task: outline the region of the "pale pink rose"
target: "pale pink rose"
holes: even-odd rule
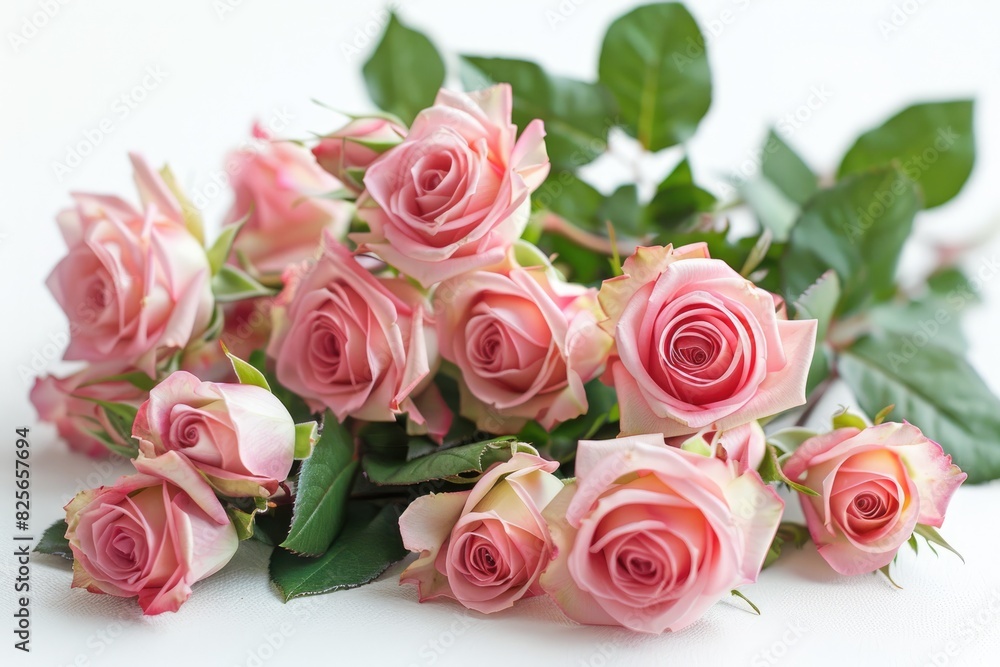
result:
[[[793,453],[784,466],[786,476],[818,492],[818,496],[799,495],[811,536],[821,556],[840,574],[849,575],[872,572],[892,562],[898,550],[912,535],[917,524],[940,527],[952,495],[967,477],[943,451],[940,445],[925,436],[912,424],[887,422],[863,430],[843,428],[808,439]]]
[[[603,317],[598,304],[596,290],[562,281],[539,251],[519,242],[519,253],[512,250],[505,263],[487,271],[472,271],[439,284],[433,294],[441,357],[456,364],[461,372],[460,383],[463,415],[475,421],[480,429],[494,433],[517,433],[528,419],[538,420],[545,429],[552,429],[560,423],[585,413],[588,406],[584,385],[603,371],[612,340],[596,323]],[[519,259],[529,265],[521,267]]]
[[[493,465],[470,491],[424,495],[412,502],[400,518],[400,530],[405,547],[421,555],[401,574],[401,583],[417,584],[421,602],[441,596],[455,599],[468,608],[489,614],[510,607],[520,598],[539,594],[538,577],[551,557],[551,541],[541,512],[564,486],[553,474],[559,464],[519,451],[507,462]]]
[[[289,264],[317,255],[324,230],[330,230],[339,238],[346,233],[352,213],[352,206],[346,202],[322,197],[341,188],[341,183],[321,168],[307,148],[288,141],[272,141],[270,136],[260,125],[254,125],[253,135],[256,141],[248,147],[230,154],[226,164],[236,201],[225,219],[228,224],[247,218],[234,244],[234,253],[240,253],[258,270],[265,273],[279,273]]]
[[[764,458],[766,451],[766,437],[763,429],[756,420],[724,431],[714,431],[704,430],[692,435],[677,436],[667,439],[667,444],[702,453],[733,463],[735,471],[741,474],[747,470],[757,470]]]
[[[755,286],[722,261],[709,258],[707,246],[700,243],[682,247],[641,247],[623,264],[624,275],[604,281],[598,299],[609,318],[602,324],[615,338],[615,355],[609,367],[620,402],[622,433],[628,434],[661,432],[667,437],[705,430],[725,430],[805,403],[805,385],[815,343],[816,320],[787,321],[780,298]]]
[[[225,510],[204,478],[183,458],[172,452],[153,461],[141,457],[134,462],[139,474],[122,477],[114,484],[80,492],[66,507],[67,538],[74,557],[73,586],[121,597],[136,597],[147,616],[177,610],[189,597],[194,583],[215,573],[228,563],[237,550],[239,540]]]
[[[354,192],[363,190],[363,177],[366,169],[386,148],[398,143],[406,136],[406,128],[386,118],[372,117],[362,117],[353,119],[344,126],[321,139],[320,143],[311,150],[320,166]]]
[[[530,208],[529,195],[545,178],[550,168],[543,141],[544,131],[541,120],[533,120],[517,139],[515,126],[511,124],[512,92],[507,83],[469,94],[440,90],[434,105],[418,114],[404,142],[381,155],[367,170],[363,181],[367,191],[358,202],[358,215],[369,224],[370,232],[351,235],[363,251],[370,251],[426,287],[469,270],[502,262],[507,249],[524,232]]]
[[[140,450],[149,460],[175,451],[191,462],[218,491],[230,497],[271,496],[287,477],[294,459],[295,425],[286,408],[269,390],[253,385],[205,382],[185,371],[176,371],[152,389],[148,400],[140,407],[133,426],[133,437],[139,440]]]
[[[107,456],[110,451],[100,438],[105,437],[117,445],[130,446],[132,442],[125,442],[108,420],[104,409],[91,399],[117,403],[124,403],[137,407],[149,395],[127,381],[119,380],[107,382],[103,379],[122,374],[126,370],[116,366],[87,366],[82,370],[62,378],[50,375],[37,378],[30,394],[30,399],[36,410],[40,421],[53,424],[56,428],[60,437],[73,450],[95,458]]]
[[[315,412],[329,407],[341,422],[349,416],[366,421],[392,421],[405,412],[418,424],[426,421],[416,398],[424,388],[434,391],[430,381],[438,364],[437,344],[427,299],[413,286],[399,277],[378,277],[367,271],[345,247],[329,234],[325,238],[322,256],[313,265],[286,271],[286,287],[273,307],[274,330],[267,354],[276,360],[276,374],[280,383],[302,397]]]
[[[117,197],[75,193],[76,208],[61,211],[57,219],[69,251],[48,277],[47,285],[69,319],[71,337],[65,359],[115,363],[133,366],[154,377],[157,364],[201,335],[211,319],[214,302],[210,285],[210,269],[205,251],[185,225],[180,205],[161,179],[139,156],[131,156],[144,208],[139,210]]]
[[[570,618],[585,624],[621,625],[632,630],[653,633],[680,630],[697,620],[709,607],[739,586],[756,580],[781,518],[784,503],[754,470],[738,476],[724,461],[664,445],[661,433],[578,443],[575,480],[542,512],[551,529],[556,557],[541,576],[541,584]]]

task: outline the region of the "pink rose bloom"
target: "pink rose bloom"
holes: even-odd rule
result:
[[[172,452],[151,462],[141,457],[134,462],[139,474],[122,477],[114,484],[80,492],[66,507],[67,538],[74,557],[73,587],[85,588],[92,593],[104,593],[120,597],[137,597],[144,614],[151,615],[177,610],[189,597],[194,583],[215,573],[228,563],[237,550],[239,540],[225,510],[203,477],[183,458]]]
[[[461,372],[463,415],[475,421],[480,429],[494,433],[517,433],[528,419],[537,419],[546,430],[587,412],[584,384],[602,373],[612,340],[596,323],[603,318],[594,289],[562,281],[538,250],[524,243],[517,255],[533,265],[520,267],[512,250],[507,262],[491,271],[473,271],[439,284],[433,296],[442,358],[455,363]]]
[[[522,597],[541,594],[537,579],[551,556],[551,542],[541,511],[563,488],[563,482],[551,474],[559,464],[519,451],[507,462],[494,465],[469,491],[424,495],[412,502],[400,518],[400,530],[405,547],[421,555],[401,574],[401,583],[417,584],[421,602],[441,596],[455,599],[468,608],[484,613],[491,613],[510,607]]]
[[[517,140],[516,127],[511,123],[512,91],[507,83],[469,94],[440,90],[435,105],[419,113],[404,142],[386,152],[371,164],[364,177],[366,192],[358,202],[358,215],[370,225],[370,232],[352,235],[362,251],[370,251],[426,287],[461,273],[501,262],[508,248],[524,232],[530,209],[529,194],[543,182],[550,168],[543,141],[544,131],[541,120],[532,121]]]
[[[709,258],[707,245],[700,243],[674,249],[667,247],[640,248],[623,264],[624,275],[604,281],[598,298],[609,318],[602,324],[615,338],[616,356],[609,367],[619,397],[622,434],[656,433],[672,436],[696,432],[702,429],[725,430],[805,403],[805,385],[815,343],[816,320],[788,321],[779,298],[757,287],[720,260]]]
[[[95,458],[108,456],[109,450],[100,437],[107,437],[111,442],[123,446],[130,446],[134,443],[125,442],[108,420],[105,411],[91,399],[137,406],[149,395],[126,381],[101,382],[102,379],[121,374],[122,368],[104,365],[89,367],[63,378],[50,375],[37,378],[30,394],[30,399],[36,410],[40,421],[52,424],[56,427],[60,438],[73,450]]]
[[[228,224],[248,217],[234,244],[234,251],[242,253],[257,270],[266,273],[279,273],[289,264],[313,257],[317,254],[323,231],[329,229],[339,238],[345,234],[350,221],[352,206],[347,202],[323,198],[326,194],[341,189],[341,183],[321,168],[307,149],[289,141],[273,141],[262,127],[254,125],[253,135],[258,141],[251,147],[231,154],[226,162],[236,201],[225,219]]]
[[[667,444],[706,454],[732,463],[736,472],[740,474],[748,470],[757,470],[764,458],[766,451],[766,437],[763,429],[757,421],[750,422],[724,431],[702,431],[692,435],[675,437],[667,439]]]
[[[363,179],[365,171],[371,164],[386,148],[398,143],[406,136],[406,128],[385,118],[373,117],[360,117],[352,120],[341,128],[322,138],[319,144],[312,149],[313,154],[321,167],[339,180],[352,191],[359,193],[363,190]]]
[[[65,359],[116,363],[135,367],[155,377],[156,365],[203,333],[211,318],[214,302],[210,285],[210,270],[206,253],[197,239],[186,229],[180,205],[161,179],[140,157],[131,156],[144,209],[139,210],[117,197],[75,193],[76,208],[62,211],[57,218],[69,251],[48,277],[47,285],[70,320],[71,341],[65,355]]]
[[[784,503],[754,470],[736,476],[730,466],[718,459],[663,445],[661,433],[578,443],[575,480],[542,512],[551,529],[556,557],[541,576],[541,584],[570,618],[585,624],[619,625],[649,634],[680,630],[697,620],[709,607],[739,586],[756,580],[781,518]]]
[[[267,354],[276,360],[277,379],[286,387],[302,397],[315,412],[329,407],[341,422],[349,416],[366,421],[393,421],[404,412],[418,423],[425,423],[421,401],[415,399],[426,386],[433,393],[431,379],[438,363],[436,340],[426,298],[406,280],[394,277],[377,277],[365,269],[345,247],[329,234],[325,238],[322,255],[312,267],[286,272],[286,287],[273,306],[274,330]],[[429,400],[433,412],[425,418],[451,423]],[[438,424],[446,433],[449,425]]]
[[[801,495],[800,499],[811,536],[821,556],[840,574],[849,575],[873,572],[891,563],[898,550],[912,535],[917,524],[940,527],[952,495],[967,477],[943,451],[940,445],[925,436],[912,424],[888,422],[862,430],[843,428],[807,439],[784,464],[784,472],[789,478],[817,491],[819,496]]]
[[[223,494],[232,497],[271,496],[287,477],[294,459],[295,439],[295,424],[284,405],[268,390],[252,385],[204,382],[186,371],[176,371],[151,390],[149,399],[140,407],[133,426],[133,437],[139,440],[140,451],[150,460],[174,451],[186,458]]]

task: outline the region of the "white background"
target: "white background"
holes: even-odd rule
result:
[[[487,620],[448,603],[417,605],[414,590],[396,586],[397,567],[371,587],[282,604],[266,582],[266,549],[247,545],[224,572],[200,585],[180,613],[142,619],[135,603],[69,589],[69,571],[48,557],[36,557],[32,570],[33,652],[28,659],[12,649],[13,559],[9,553],[13,479],[0,479],[0,619],[0,663],[41,665],[312,664],[440,665],[463,664],[599,665],[610,664],[992,664],[1000,652],[999,485],[968,487],[956,494],[943,533],[967,558],[964,566],[953,556],[902,556],[896,591],[878,576],[839,578],[809,549],[789,555],[745,591],[764,612],[758,619],[736,601],[721,602],[696,624],[679,634],[648,638],[613,629],[575,626],[541,597]],[[38,532],[59,516],[61,506],[76,488],[108,482],[118,474],[64,450],[48,427],[36,427],[25,374],[61,368],[50,341],[65,330],[65,321],[42,282],[64,250],[52,217],[73,189],[133,194],[125,151],[140,150],[156,164],[169,160],[182,185],[203,196],[208,219],[218,220],[229,201],[211,186],[226,150],[246,137],[251,119],[291,115],[287,137],[332,129],[341,119],[308,101],[313,97],[349,111],[369,110],[359,70],[381,21],[379,1],[232,0],[230,12],[210,0],[151,3],[105,0],[60,3],[53,17],[15,50],[10,40],[46,3],[40,0],[4,0],[0,21],[0,275],[3,288],[2,441],[13,442],[15,426],[33,426],[33,528]],[[923,216],[906,263],[917,267],[934,241],[974,243],[970,268],[986,267],[1000,246],[986,234],[997,226],[1000,173],[1000,3],[975,1],[859,0],[832,2],[699,1],[693,9],[704,29],[713,28],[709,47],[715,90],[712,108],[689,148],[698,178],[715,185],[757,149],[769,124],[797,111],[804,119],[789,140],[817,170],[831,172],[853,137],[911,101],[975,95],[980,151],[972,178],[959,200]],[[631,2],[507,0],[501,3],[403,0],[402,18],[429,33],[444,52],[531,57],[559,74],[593,78],[602,32]],[[1000,284],[985,280],[986,306],[967,314],[972,359],[994,389],[1000,389]],[[53,167],[107,117],[114,130],[62,180]],[[591,170],[607,187],[629,176],[626,165],[612,160]],[[654,178],[679,158],[676,150],[645,164]],[[817,88],[830,97],[814,111],[801,110]],[[136,108],[124,115],[122,95],[131,96]]]

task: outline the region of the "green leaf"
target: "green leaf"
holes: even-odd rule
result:
[[[543,119],[545,126],[545,143],[547,152],[554,169],[575,169],[588,163],[606,150],[608,131],[614,124],[616,111],[614,101],[609,92],[601,85],[548,74],[537,64],[523,60],[462,56],[461,78],[467,90],[480,90],[496,83],[505,82],[511,84],[513,93],[513,121],[522,131],[533,119]]]
[[[762,228],[770,231],[778,241],[787,241],[793,227],[801,213],[800,207],[787,197],[776,184],[765,178],[754,178],[739,185],[739,193],[753,212]]]
[[[295,432],[296,436],[295,440],[294,459],[307,459],[312,453],[319,436],[319,424],[315,421],[308,421],[295,424]]]
[[[767,442],[772,445],[776,449],[779,456],[786,453],[792,453],[806,440],[819,434],[816,431],[800,427],[790,427],[778,431],[772,434],[767,436]]]
[[[593,439],[600,429],[610,422],[617,420],[617,394],[613,388],[608,386],[596,378],[585,385],[588,407],[585,414],[560,424],[547,435],[552,458],[561,461],[567,461],[575,456],[576,448],[579,441]]]
[[[270,391],[270,387],[266,378],[263,372],[248,362],[241,359],[230,352],[224,342],[219,341],[225,354],[229,359],[240,383],[243,384],[256,386],[264,389]]]
[[[315,558],[304,558],[277,547],[272,554],[269,569],[270,576],[285,602],[297,597],[319,594],[361,586],[374,580],[393,564],[404,557],[407,551],[403,546],[398,527],[399,510],[391,504],[379,510],[371,504],[352,504],[348,511],[347,521],[342,533],[323,555]]]
[[[282,403],[289,412],[296,424],[312,420],[315,421],[313,412],[301,397],[287,389],[279,382],[274,374],[266,369],[266,353],[262,350],[255,350],[250,356],[248,360],[251,365],[263,374],[271,391]]]
[[[695,21],[685,7],[678,3],[657,3],[639,7],[613,22],[605,35],[599,59],[599,80],[611,91],[618,103],[623,127],[646,149],[656,151],[684,142],[694,134],[698,124],[709,108],[712,96],[711,77],[704,38]]]
[[[224,226],[215,241],[206,253],[209,261],[212,275],[216,275],[225,264],[232,251],[233,244],[237,235],[247,220],[247,217],[244,218],[232,224]]]
[[[155,380],[141,371],[133,371],[104,377],[82,384],[80,388],[96,385],[117,382],[126,382],[143,391],[147,392],[157,385]]]
[[[254,534],[254,524],[255,512],[246,512],[238,508],[230,506],[226,508],[226,512],[235,528],[240,541],[250,539]]]
[[[226,264],[221,266],[217,273],[213,276],[211,282],[213,294],[217,302],[226,303],[260,297],[276,295],[277,291],[267,287],[244,271],[231,265]]]
[[[868,425],[863,418],[858,415],[852,413],[846,408],[833,416],[832,421],[832,427],[834,430],[844,428],[854,428],[860,430],[864,430]]]
[[[760,616],[761,614],[760,610],[747,596],[737,589],[731,590],[731,595],[738,597],[748,604],[752,609],[756,615]]]
[[[871,300],[885,301],[895,293],[894,279],[899,256],[912,228],[913,220],[920,206],[915,186],[898,169],[888,168],[867,172],[851,177],[816,195],[809,201],[791,232],[781,264],[786,294],[795,296],[805,291],[828,269],[833,269],[840,278],[842,293],[838,314],[856,311]]]
[[[324,553],[340,531],[345,520],[347,503],[358,463],[355,459],[353,438],[346,428],[336,420],[332,413],[328,412],[325,416],[321,436],[311,456],[302,462],[295,497],[293,518],[288,536],[281,544],[283,548],[306,555],[316,555]]]
[[[930,438],[939,443],[961,468],[968,473],[970,482],[982,482],[1000,477],[1000,444],[997,439],[1000,428],[1000,402],[968,363],[953,353],[932,343],[919,348],[908,338],[887,334],[880,337],[867,336],[840,352],[838,372],[852,390],[862,409],[871,415],[889,404],[894,404],[896,418],[914,423]]]
[[[782,194],[795,204],[802,207],[818,190],[818,179],[809,167],[772,129],[768,135],[761,156],[761,173],[764,178],[775,185]]]
[[[902,587],[895,582],[891,575],[890,569],[891,563],[879,568],[879,572],[883,574],[892,586],[897,589],[902,590]]]
[[[933,545],[937,545],[942,547],[955,554],[964,563],[964,559],[959,552],[952,547],[938,532],[934,527],[923,524],[917,524],[913,535],[919,535],[925,539],[933,551]]]
[[[969,302],[978,303],[981,299],[977,289],[972,284],[969,279],[959,267],[946,267],[938,270],[928,277],[928,288],[933,295],[946,299],[950,303],[954,301],[956,310]]]
[[[390,18],[383,37],[369,60],[365,64],[362,71],[370,97],[382,109],[394,114],[409,125],[421,110],[432,105],[445,77],[445,67],[441,57],[429,39],[421,33],[403,25],[394,13]]]
[[[648,206],[647,215],[652,230],[656,232],[666,232],[676,229],[699,213],[712,211],[716,203],[716,198],[709,192],[695,185],[689,160],[685,157],[659,185]]]
[[[106,401],[90,397],[74,395],[77,397],[96,404],[101,407],[108,421],[118,438],[126,444],[121,444],[109,436],[100,438],[99,432],[91,432],[99,437],[106,447],[119,454],[128,458],[136,458],[138,451],[138,446],[132,438],[132,427],[138,410],[136,406],[124,403]]]
[[[33,551],[41,553],[59,556],[72,561],[74,557],[68,541],[65,537],[67,526],[65,520],[60,519],[46,529],[42,536],[34,547]]]
[[[379,485],[412,485],[434,480],[444,480],[456,483],[472,484],[494,463],[508,460],[515,452],[522,451],[537,453],[531,446],[516,442],[512,435],[442,450],[404,462],[389,460],[379,456],[369,455],[364,458],[364,469],[369,481]]]
[[[964,301],[949,300],[933,293],[928,293],[919,298],[903,302],[895,301],[878,304],[869,310],[866,315],[874,330],[878,332],[890,332],[917,340],[932,339],[935,345],[945,348],[958,355],[964,355],[969,346],[962,327],[959,312],[964,305]]]
[[[862,135],[845,155],[838,171],[838,177],[861,172],[870,168],[896,162],[906,176],[918,183],[923,192],[925,204],[929,208],[945,203],[959,192],[970,175],[975,159],[975,140],[973,122],[973,100],[958,100],[956,101],[916,104],[905,109],[880,126]]]
[[[603,225],[602,233],[606,233],[606,223],[609,221],[618,235],[637,235],[641,233],[644,222],[643,217],[645,213],[639,200],[638,189],[635,184],[626,184],[619,187],[610,195],[603,200],[596,213],[597,219]]]
[[[204,244],[205,240],[204,233],[204,227],[200,211],[193,205],[177,182],[176,178],[169,166],[165,165],[159,172],[160,176],[180,205],[185,226],[200,244]]]
[[[766,453],[758,469],[759,474],[765,483],[776,482],[784,483],[794,490],[805,495],[816,496],[821,495],[814,490],[790,479],[783,472],[775,446],[769,442],[766,446]]]

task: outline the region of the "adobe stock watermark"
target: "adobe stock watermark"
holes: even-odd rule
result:
[[[233,178],[243,171],[255,156],[268,149],[272,140],[250,137],[238,146],[227,158],[223,168],[212,171],[207,182],[195,187],[189,195],[193,206],[197,209],[204,210],[208,204],[224,192],[228,192],[228,188]],[[282,107],[272,111],[269,117],[260,125],[272,135],[280,134],[289,128],[294,117],[286,108]]]
[[[247,0],[213,0],[213,9],[217,17],[220,21],[224,20],[233,12],[244,5]]]
[[[784,632],[769,645],[757,652],[751,660],[751,667],[772,667],[780,663],[789,653],[791,648],[795,646],[810,629],[806,624],[799,620],[787,622]]]
[[[808,94],[801,104],[785,113],[775,124],[775,132],[781,139],[786,141],[806,125],[834,96],[834,92],[829,89],[826,84],[812,85]],[[723,196],[733,196],[737,188],[746,183],[758,174],[770,156],[777,152],[781,146],[779,140],[771,136],[760,151],[748,150],[743,160],[721,187]]]
[[[41,33],[47,25],[59,15],[63,7],[71,2],[71,0],[38,0],[36,10],[21,17],[16,29],[8,31],[8,40],[14,53],[18,53],[27,43]]]
[[[348,39],[342,40],[340,44],[340,50],[346,62],[351,63],[368,52],[380,38],[392,15],[398,12],[405,0],[391,0],[382,7],[369,12],[362,23],[355,25]]]
[[[167,78],[168,73],[159,66],[154,64],[146,67],[135,84],[122,92],[111,101],[108,113],[96,123],[84,129],[78,139],[67,146],[61,160],[52,160],[51,167],[54,175],[60,183],[76,169],[102,144],[105,139],[119,128]]]
[[[990,631],[995,631],[1000,625],[1000,589],[993,589],[988,595],[982,608],[976,613],[964,620],[956,634],[937,650],[928,653],[927,660],[923,663],[924,667],[946,667],[962,654],[963,650],[973,643],[983,634]]]
[[[977,301],[977,295],[985,284],[993,280],[1000,272],[1000,260],[995,254],[981,262],[976,270],[968,278],[968,284],[953,289],[945,296],[944,304],[935,311],[931,317],[921,319],[915,331],[906,337],[898,350],[889,353],[888,360],[893,371],[910,362],[923,348],[932,343],[943,327],[950,322],[968,305]]]
[[[878,21],[877,26],[884,40],[888,40],[896,33],[904,27],[910,20],[930,0],[904,0],[893,5],[891,10],[888,15]]]
[[[453,614],[451,623],[435,637],[428,640],[422,645],[418,652],[419,661],[410,663],[410,667],[428,667],[434,664],[455,645],[458,641],[477,621],[469,610],[464,610]]]

